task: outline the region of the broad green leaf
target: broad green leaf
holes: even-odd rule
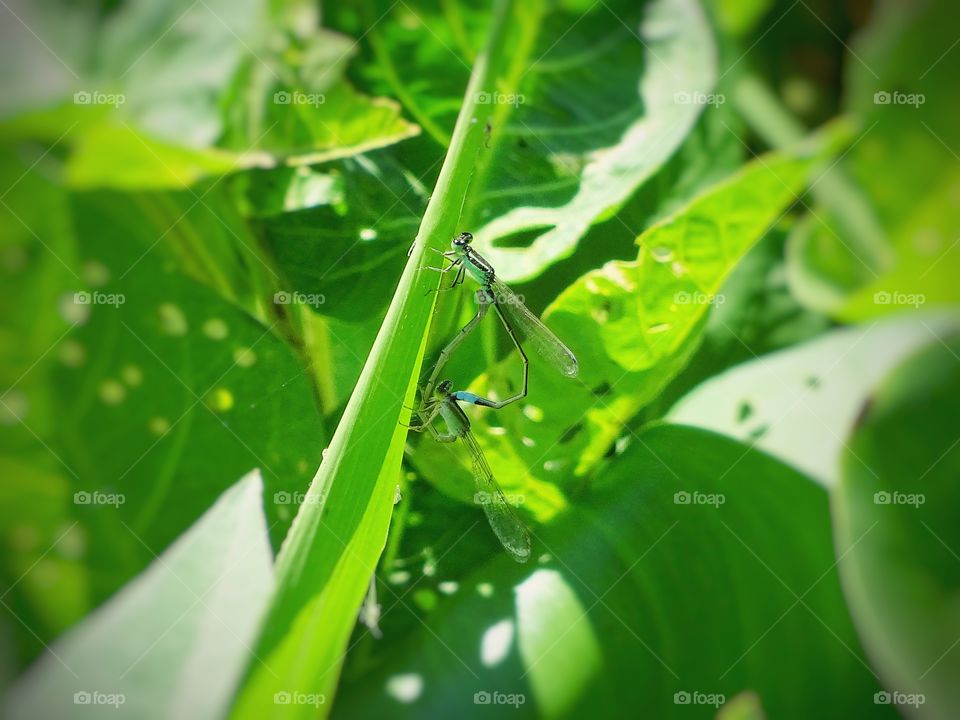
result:
[[[73,68],[82,75],[78,90],[122,93],[123,101],[114,116],[122,117],[145,135],[159,141],[195,149],[208,148],[214,144],[223,127],[218,97],[255,46],[259,48],[265,35],[261,20],[268,3],[263,0],[205,0],[201,3],[184,0],[156,3],[145,0],[135,0],[123,4],[103,18],[97,32],[89,68]]]
[[[121,718],[166,718],[185,715],[196,718],[216,718],[222,716],[252,640],[273,583],[271,549],[261,505],[262,482],[256,470],[235,484],[181,537],[107,603],[56,642],[20,679],[4,699],[6,718],[58,717],[63,718],[95,718],[110,712]]]
[[[181,0],[159,4],[143,0],[132,1],[100,18],[92,5],[81,10],[55,0],[39,4],[41,11],[27,15],[26,22],[33,35],[43,39],[34,51],[58,72],[35,74],[35,91],[21,98],[40,97],[43,101],[17,108],[21,112],[58,108],[49,121],[59,118],[60,128],[52,140],[73,127],[76,106],[95,113],[106,127],[100,129],[100,145],[111,136],[109,124],[121,130],[131,127],[152,147],[179,146],[179,153],[209,149],[220,135],[222,123],[216,97],[263,34],[256,21],[265,3],[255,0],[233,3],[220,0],[198,3]],[[98,175],[102,183],[111,181],[109,170],[97,167],[109,158],[87,155],[84,167],[75,170],[83,177]],[[80,141],[86,130],[97,128],[83,123],[64,140],[69,143]],[[124,133],[115,132],[121,157],[130,148]],[[69,35],[59,29],[65,23],[64,12],[73,21],[75,33]],[[18,65],[22,61],[4,53],[4,62]],[[130,184],[135,182],[140,168],[134,163]],[[18,22],[12,20],[9,26],[26,32]],[[111,184],[124,185],[122,174]],[[6,117],[16,123],[16,116],[7,112]],[[80,38],[88,47],[76,48]],[[14,51],[17,45],[3,47]],[[170,163],[176,165],[176,153]]]
[[[787,246],[787,269],[792,289],[813,310],[828,312],[842,303],[845,292],[840,286],[852,287],[863,284],[893,265],[895,259],[874,208],[865,190],[851,178],[844,168],[842,158],[827,169],[810,189],[810,200],[805,200],[805,208],[816,207],[792,227]],[[804,123],[794,117],[777,95],[758,76],[747,74],[735,81],[732,95],[737,109],[760,138],[774,148],[783,149],[802,139],[808,132]],[[860,125],[860,135],[848,152],[876,127]]]
[[[38,436],[49,442],[61,420],[56,410],[57,397],[49,382],[48,367],[56,361],[63,347],[58,344],[70,327],[55,311],[59,290],[76,282],[72,269],[74,246],[67,195],[41,173],[27,171],[37,157],[2,146],[0,150],[0,186],[4,189],[0,212],[0,276],[4,288],[0,308],[0,473],[4,479],[0,486],[0,540],[3,558],[0,579],[3,603],[12,610],[4,624],[9,655],[15,659],[10,670],[22,668],[43,650],[43,645],[90,611],[88,575],[83,557],[87,534],[75,521],[70,477],[54,450],[38,441]]]
[[[499,553],[451,586],[448,580],[458,549],[441,558],[429,575],[413,574],[383,596],[382,637],[373,662],[359,652],[347,669],[333,717],[487,717],[496,713],[522,718],[579,717],[623,717],[623,708],[637,708],[643,717],[713,716],[716,707],[680,707],[685,693],[733,697],[745,689],[754,691],[770,717],[894,715],[889,709],[872,705],[878,685],[865,663],[844,602],[835,566],[826,491],[779,462],[728,439],[695,429],[661,425],[649,429],[593,479],[590,490],[552,524],[535,532],[536,563],[521,567]],[[391,632],[412,614],[418,617],[401,636]],[[433,593],[436,607],[425,610],[415,599]],[[486,531],[480,519],[462,540]]]
[[[86,533],[73,517],[72,494],[68,479],[53,466],[55,460],[41,450],[30,453],[5,448],[0,460],[0,470],[5,480],[0,487],[0,505],[5,510],[0,520],[0,541],[3,545],[3,603],[8,611],[10,636],[6,641],[9,654],[17,660],[11,664],[10,670],[25,666],[44,651],[43,638],[50,639],[59,635],[89,612],[88,572],[83,557],[86,547]],[[8,404],[12,401],[6,395],[4,402]]]
[[[658,419],[666,415],[672,406],[699,385],[737,365],[767,354],[811,340],[829,329],[830,321],[800,304],[791,293],[784,270],[783,248],[790,224],[783,224],[769,231],[747,254],[734,269],[717,294],[724,300],[715,304],[704,328],[701,344],[687,366],[643,412],[644,419]]]
[[[233,718],[314,717],[319,713],[314,705],[278,702],[278,693],[303,693],[332,702],[344,653],[357,613],[384,546],[398,478],[409,413],[402,408],[413,402],[415,385],[435,300],[438,277],[426,268],[430,249],[444,248],[456,230],[457,217],[448,210],[462,205],[490,109],[476,102],[479,93],[490,90],[503,68],[508,51],[503,39],[515,9],[511,2],[498,2],[485,51],[477,58],[452,143],[386,317],[320,467],[277,560],[277,588],[255,649],[262,663],[250,663],[232,709]]]
[[[636,240],[640,248],[637,261],[613,261],[575,281],[548,309],[547,320],[561,338],[565,338],[579,359],[581,371],[577,379],[564,378],[532,356],[530,390],[522,412],[486,413],[477,424],[481,441],[502,484],[527,493],[527,506],[537,511],[539,483],[566,484],[594,468],[620,434],[625,423],[656,396],[684,366],[698,343],[701,329],[723,283],[737,262],[782,214],[801,189],[823,148],[817,141],[815,153],[806,148],[762,157],[707,191],[678,212],[649,229]],[[518,378],[517,370],[498,369],[490,376],[502,382],[503,377]],[[483,375],[476,385],[486,391],[489,380]],[[507,396],[500,384],[497,393]]]
[[[48,307],[60,307],[68,322],[79,324],[62,341],[54,354],[57,424],[49,439],[70,474],[73,491],[81,497],[118,496],[117,504],[77,503],[74,511],[90,535],[88,562],[93,574],[94,601],[104,598],[150,560],[149,551],[131,538],[131,531],[158,552],[190,525],[236,477],[251,467],[262,468],[268,501],[266,511],[275,545],[279,547],[320,456],[326,437],[306,370],[287,344],[281,341],[276,317],[265,326],[212,291],[172,269],[181,250],[184,264],[199,263],[197,273],[208,267],[201,254],[217,250],[213,226],[194,225],[200,213],[180,217],[176,203],[168,216],[159,197],[135,204],[112,195],[90,194],[76,198],[72,206],[82,278],[71,287],[59,288],[47,299]],[[220,275],[214,285],[230,285],[227,265],[213,263]],[[190,242],[201,227],[210,231],[204,244]]]
[[[257,221],[256,226],[281,275],[284,291],[323,299],[310,307],[319,314],[354,321],[381,316],[396,286],[402,264],[411,245],[427,200],[427,192],[385,153],[375,153],[358,160],[328,165],[312,178],[318,189],[311,207],[271,215]]]
[[[837,532],[836,542],[841,577],[854,621],[874,665],[883,678],[888,697],[906,713],[929,718],[954,717],[960,700],[956,679],[960,673],[960,656],[955,652],[960,630],[957,596],[960,589],[960,537],[955,513],[960,499],[960,449],[957,442],[956,408],[960,398],[960,376],[957,355],[960,345],[955,334],[945,340],[933,341],[897,367],[864,405],[863,412],[844,455],[842,477],[832,499]]]
[[[553,263],[571,254],[591,224],[608,217],[666,162],[688,134],[702,111],[716,79],[716,50],[708,23],[697,0],[657,0],[645,4],[641,11],[617,2],[614,8],[596,8],[576,24],[570,16],[548,16],[541,30],[534,63],[524,70],[523,101],[506,119],[506,127],[495,127],[486,194],[477,198],[480,225],[475,231],[478,247],[507,282],[531,278]],[[616,13],[624,25],[610,33],[609,13]],[[511,236],[524,234],[523,247],[511,247]],[[597,28],[607,28],[604,42],[597,42]]]
[[[468,81],[472,64],[483,42],[490,20],[490,4],[472,6],[461,2],[436,3],[413,0],[401,4],[382,0],[366,0],[355,7],[344,3],[325,7],[325,20],[330,27],[360,40],[368,60],[356,68],[357,81],[366,92],[396,98],[404,106],[404,111],[422,127],[430,142],[423,144],[432,152],[448,147],[461,104],[463,89]],[[522,18],[542,12],[542,0],[525,3],[514,18],[514,37],[522,37],[528,29]],[[528,43],[516,41],[512,64],[524,65],[528,58]]]
[[[886,238],[881,264],[860,249],[860,240],[831,213],[815,207],[814,214],[792,243],[791,258],[796,290],[804,300],[846,321],[874,317],[920,304],[931,306],[958,302],[956,278],[960,268],[960,250],[954,242],[960,231],[955,205],[956,188],[960,182],[955,153],[960,141],[954,120],[960,110],[960,102],[954,90],[960,57],[948,50],[957,38],[950,28],[955,7],[945,0],[926,3],[880,2],[872,23],[852,47],[848,62],[847,107],[862,117],[862,134],[841,165],[867,197]]]
[[[757,358],[707,381],[681,400],[669,413],[670,421],[706,428],[732,437],[771,454],[831,488],[838,482],[847,438],[864,405],[882,379],[906,357],[935,338],[960,330],[960,316],[947,313],[923,313],[892,318],[856,327],[836,330],[804,345]]]
[[[716,46],[704,12],[696,0],[657,0],[641,5],[623,0],[601,3],[550,3],[538,0],[525,3],[515,18],[510,41],[515,49],[506,76],[495,90],[479,100],[493,106],[488,141],[479,159],[463,215],[471,220],[478,249],[492,261],[502,278],[509,281],[528,280],[572,253],[592,225],[608,219],[671,158],[700,117],[716,78]],[[363,13],[335,12],[333,23],[355,35],[367,29],[373,61],[361,70],[368,91],[395,96],[434,139],[445,146],[465,75],[488,20],[484,13],[462,3],[370,3]]]
[[[43,103],[4,118],[0,133],[55,141],[73,149],[66,166],[66,180],[78,188],[184,188],[205,177],[218,177],[248,168],[311,164],[351,156],[416,135],[420,130],[400,116],[400,107],[388,99],[366,97],[352,88],[344,76],[355,42],[320,28],[316,15],[295,33],[278,28],[266,33],[259,21],[268,8],[262,0],[245,0],[239,4],[215,0],[196,4],[183,0],[158,6],[148,0],[136,0],[109,14],[95,31],[90,57],[67,67],[69,83],[53,77]]]
[[[345,69],[356,53],[356,40],[316,26],[310,31],[277,39],[263,52],[248,59],[244,68],[235,79],[221,144],[239,150],[255,148],[284,158],[288,165],[309,165],[352,156],[416,135],[420,128],[402,119],[399,105],[386,98],[370,98],[356,91],[344,77]]]
[[[93,127],[77,138],[65,169],[65,180],[71,186],[81,190],[105,187],[182,190],[191,186],[203,178],[226,174],[248,168],[274,164],[269,156],[243,156],[212,148],[189,148],[153,139],[138,132],[126,124],[116,125],[104,123]]]

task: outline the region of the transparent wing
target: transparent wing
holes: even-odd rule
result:
[[[564,375],[570,377],[575,377],[579,370],[577,359],[569,348],[535,315],[529,310],[518,296],[506,285],[495,278],[490,287],[495,294],[496,303],[511,324],[525,350],[532,350]]]
[[[482,505],[490,525],[505,549],[516,562],[526,562],[531,554],[531,542],[529,533],[519,517],[510,505],[496,481],[479,446],[469,430],[462,437],[464,443],[469,449],[472,459],[472,467],[477,489],[475,499]]]

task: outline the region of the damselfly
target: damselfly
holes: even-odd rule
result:
[[[452,443],[459,439],[470,453],[476,491],[475,500],[482,506],[491,527],[503,546],[513,559],[519,562],[527,562],[531,553],[531,542],[529,532],[509,502],[495,479],[483,453],[471,431],[469,419],[457,402],[476,402],[477,397],[469,393],[451,391],[452,383],[446,379],[436,387],[435,396],[425,400],[418,414],[419,421],[409,427],[416,431],[428,430],[435,440],[442,443]],[[446,424],[446,433],[440,433],[432,423],[439,414]]]
[[[575,377],[578,373],[578,363],[573,353],[546,325],[527,308],[521,298],[496,276],[493,266],[470,246],[474,236],[468,232],[462,232],[452,241],[451,250],[441,253],[452,263],[445,268],[430,268],[445,273],[457,267],[457,272],[450,287],[457,287],[468,273],[481,286],[476,295],[478,311],[441,352],[436,365],[425,387],[426,398],[430,398],[437,378],[452,353],[485,316],[489,308],[493,307],[521,357],[523,365],[523,380],[520,392],[502,401],[494,401],[474,396],[474,400],[462,400],[497,408],[526,397],[528,381],[528,359],[523,346],[531,347],[546,362],[568,377]]]

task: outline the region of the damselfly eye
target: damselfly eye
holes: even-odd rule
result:
[[[462,232],[458,237],[454,239],[453,244],[457,247],[463,247],[469,245],[472,241],[473,237],[471,233],[467,232]]]
[[[442,394],[447,394],[451,389],[453,383],[449,380],[443,380],[437,387],[437,391]]]

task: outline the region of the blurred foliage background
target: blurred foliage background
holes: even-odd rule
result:
[[[0,661],[10,717],[98,716],[96,692],[124,696],[116,711],[135,717],[293,716],[484,716],[492,703],[519,716],[770,717],[955,717],[960,706],[960,536],[958,518],[960,359],[957,306],[960,295],[960,17],[948,0],[598,0],[544,0],[506,5],[497,87],[478,100],[491,115],[461,206],[445,209],[476,234],[476,247],[579,356],[580,378],[559,378],[533,360],[529,397],[502,412],[470,409],[474,430],[496,474],[534,533],[535,561],[520,567],[503,554],[474,502],[468,462],[427,437],[409,437],[400,470],[376,456],[369,465],[399,487],[388,534],[366,538],[377,554],[357,556],[378,594],[345,644],[327,623],[354,623],[356,595],[332,582],[310,625],[288,619],[308,646],[337,659],[320,674],[276,677],[261,623],[277,582],[270,567],[297,515],[322,524],[344,506],[310,512],[309,488],[369,356],[435,188],[469,79],[498,11],[454,0],[39,1],[2,3],[0,90],[0,500]],[[520,370],[495,322],[485,322],[447,367],[457,386],[507,396]],[[474,312],[470,285],[439,295],[423,366]],[[365,512],[378,502],[342,473],[338,493]],[[357,546],[338,536],[327,552],[346,563]]]

